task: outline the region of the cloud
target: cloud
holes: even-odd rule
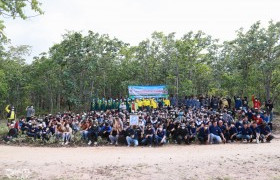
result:
[[[235,37],[235,31],[241,27],[247,28],[259,19],[265,24],[270,20],[280,20],[279,12],[280,2],[275,0],[226,0],[187,0],[109,0],[47,0],[42,0],[43,5],[44,15],[26,20],[13,20],[9,19],[5,20],[6,26],[5,32],[15,45],[26,44],[33,47],[31,56],[27,58],[28,63],[32,62],[32,57],[47,51],[54,43],[58,43],[62,38],[62,34],[66,33],[66,30],[85,31],[92,30],[96,32],[109,34],[110,36],[114,36],[128,43],[135,45],[141,41],[149,37],[153,31],[162,31],[166,33],[176,32],[178,37],[192,30],[194,31],[201,30],[222,40],[229,40]]]

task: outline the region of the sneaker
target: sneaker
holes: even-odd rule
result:
[[[259,139],[256,139],[256,143],[259,144]]]
[[[91,145],[92,143],[91,139],[88,143],[88,145]]]
[[[115,146],[118,146],[118,143],[116,141]]]
[[[97,142],[94,142],[94,145],[97,145]]]
[[[61,145],[64,145],[64,142],[62,142]]]
[[[127,145],[127,147],[130,147],[130,145]]]
[[[69,142],[68,141],[64,144],[67,145],[68,145]]]
[[[113,145],[112,141],[110,144],[111,145]]]

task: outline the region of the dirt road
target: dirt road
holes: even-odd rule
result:
[[[240,143],[221,145],[193,145],[189,146],[185,145],[173,145],[157,148],[139,147],[135,148],[119,147],[88,147],[66,148],[30,147],[0,146],[0,179],[14,178],[29,179],[257,179],[261,180],[270,179],[280,179],[280,140],[276,139],[272,143],[254,144],[238,144]]]

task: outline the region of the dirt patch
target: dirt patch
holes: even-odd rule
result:
[[[139,147],[135,148],[119,147],[90,147],[68,148],[25,147],[0,146],[0,177],[5,179],[9,178],[30,179],[257,179],[261,180],[270,179],[279,179],[280,175],[280,140],[276,139],[270,143],[254,144],[241,143],[220,145],[194,145],[190,146],[182,145],[183,146],[175,145],[157,148]]]

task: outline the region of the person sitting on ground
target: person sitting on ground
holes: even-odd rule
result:
[[[27,134],[29,137],[33,137],[35,139],[39,138],[38,135],[38,129],[36,125],[36,122],[32,122],[32,124],[30,128],[28,130]]]
[[[195,124],[192,120],[192,122],[190,122],[190,125],[188,129],[189,129],[189,141],[190,143],[195,141],[196,139],[196,134],[197,136]]]
[[[153,140],[155,132],[154,129],[151,124],[148,124],[145,130],[144,131],[144,137],[142,141],[141,142],[142,145],[149,145],[150,148],[152,145]]]
[[[234,122],[231,122],[230,128],[229,126],[228,129],[229,135],[227,141],[228,142],[230,141],[233,142],[236,140],[236,137],[238,133],[237,128],[235,126]]]
[[[218,121],[213,121],[213,126],[212,124],[209,128],[210,134],[210,143],[218,143],[218,144],[222,142],[223,141],[225,142],[226,141],[223,134],[221,129],[218,127],[217,122]]]
[[[201,124],[199,128],[198,126],[197,132],[198,130],[198,139],[201,144],[205,144],[210,142],[210,134],[208,124]]]
[[[109,140],[109,136],[112,130],[112,128],[108,122],[105,122],[101,128],[100,131],[99,135],[103,138],[106,138],[106,140]]]
[[[241,131],[241,132],[242,133],[237,135],[237,139],[241,140],[242,143],[244,139],[248,142],[250,142],[250,141],[252,137],[252,131],[249,124],[250,123],[244,122],[243,127]]]
[[[166,132],[164,128],[163,130],[163,125],[159,125],[159,126],[156,131],[156,139],[155,137],[156,141],[157,146],[158,145],[162,145],[166,143]]]
[[[72,129],[68,123],[65,125],[65,132],[64,130],[62,138],[63,140],[62,145],[66,144],[64,145],[66,145],[70,142],[72,134]]]
[[[97,144],[98,135],[100,131],[100,127],[99,127],[97,122],[95,121],[94,121],[88,130],[88,138],[89,140],[88,145],[92,145],[90,144],[94,143],[94,145],[98,145]]]
[[[128,146],[129,148],[132,143],[134,146],[138,146],[138,133],[136,129],[137,129],[137,128],[135,124],[132,128],[131,125],[127,130],[126,134],[127,133],[126,139]]]
[[[259,143],[260,137],[260,130],[257,124],[258,123],[254,121],[251,126],[250,129],[251,127],[252,133],[252,137],[251,141],[252,143],[253,139],[256,139],[256,142]]]
[[[112,145],[116,145],[117,146],[118,145],[119,131],[117,127],[113,127],[113,128],[109,136],[109,138],[111,142],[110,144]]]
[[[189,134],[188,127],[187,129],[185,123],[181,123],[183,124],[179,124],[176,135],[176,140],[178,144],[181,144],[183,142],[186,144],[190,144],[189,139]]]
[[[261,142],[264,142],[264,140],[269,143],[273,138],[274,140],[274,137],[271,132],[271,130],[268,125],[264,122],[259,126],[260,128],[260,136]]]
[[[17,137],[18,133],[18,131],[15,127],[14,123],[10,123],[12,124],[7,124],[9,129],[9,130],[8,134],[4,137],[4,141],[6,141],[7,142],[12,140],[12,139]]]

